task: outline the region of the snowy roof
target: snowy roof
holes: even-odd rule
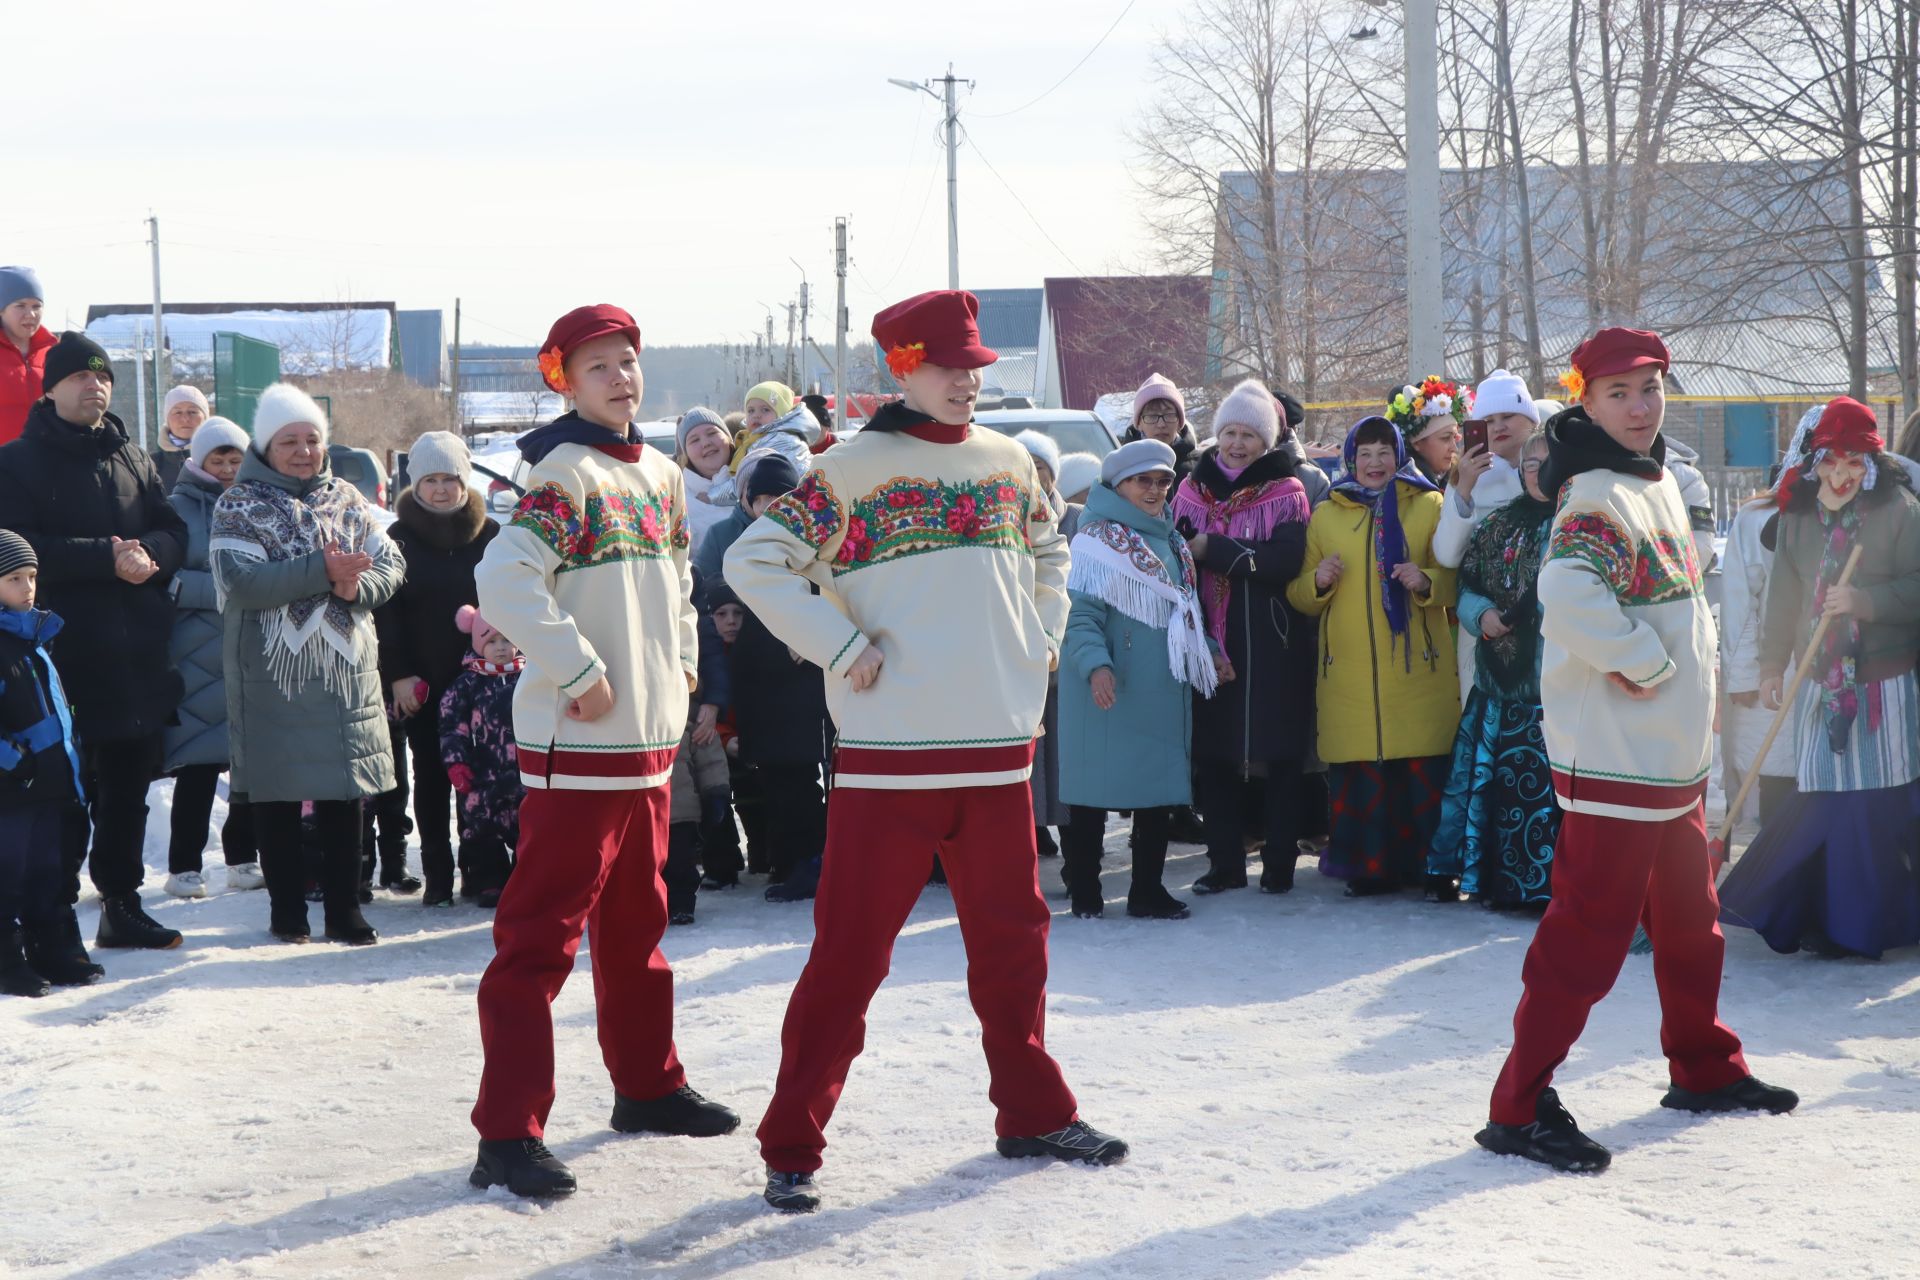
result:
[[[236,333],[279,346],[283,374],[310,375],[341,369],[385,369],[391,366],[395,339],[395,311],[391,302],[336,307],[311,304],[170,304],[163,310],[167,341],[178,376],[212,375],[214,333]],[[130,353],[151,342],[153,321],[150,307],[110,305],[90,307],[86,333],[113,353]]]

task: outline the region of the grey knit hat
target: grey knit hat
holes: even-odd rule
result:
[[[454,476],[464,488],[471,488],[472,464],[470,450],[465,440],[450,431],[437,430],[424,433],[416,439],[408,454],[408,474],[415,483],[427,476],[441,474]]]
[[[0,578],[24,567],[38,567],[38,560],[34,550],[24,537],[10,530],[0,529]]]
[[[1102,462],[1101,479],[1104,484],[1114,487],[1126,479],[1150,472],[1163,472],[1170,475],[1176,474],[1176,456],[1171,447],[1161,441],[1144,439],[1130,442],[1106,455]]]
[[[731,442],[732,432],[723,418],[712,409],[702,406],[696,406],[683,413],[676,426],[676,453],[685,454],[687,436],[696,427],[704,424],[716,426]]]

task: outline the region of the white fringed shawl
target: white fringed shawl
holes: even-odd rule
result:
[[[1176,583],[1161,559],[1139,532],[1110,519],[1084,520],[1070,545],[1069,590],[1097,598],[1142,625],[1166,631],[1171,673],[1209,697],[1217,688],[1217,675],[1194,585],[1196,578],[1195,566],[1183,539],[1174,536],[1170,541],[1180,563],[1183,582]]]

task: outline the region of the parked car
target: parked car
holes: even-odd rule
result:
[[[517,446],[518,436],[494,442],[486,452],[473,456],[474,473],[488,482],[486,504],[495,516],[511,514],[525,490],[525,483],[529,469]],[[645,444],[671,456],[675,449],[677,418],[638,423],[638,428]]]
[[[1092,412],[1061,409],[985,410],[974,415],[976,424],[1009,436],[1032,430],[1048,436],[1066,453],[1081,452],[1103,457],[1118,447],[1118,440],[1105,422]]]
[[[389,494],[388,476],[377,455],[366,449],[335,443],[328,446],[330,462],[335,475],[351,483],[378,509],[387,510]]]

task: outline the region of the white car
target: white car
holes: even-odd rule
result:
[[[489,510],[496,515],[511,514],[525,490],[525,482],[530,469],[518,448],[519,435],[504,441],[495,441],[485,453],[475,455],[472,461],[476,474],[489,482],[486,500]],[[677,418],[637,423],[645,444],[671,457],[675,450]]]

